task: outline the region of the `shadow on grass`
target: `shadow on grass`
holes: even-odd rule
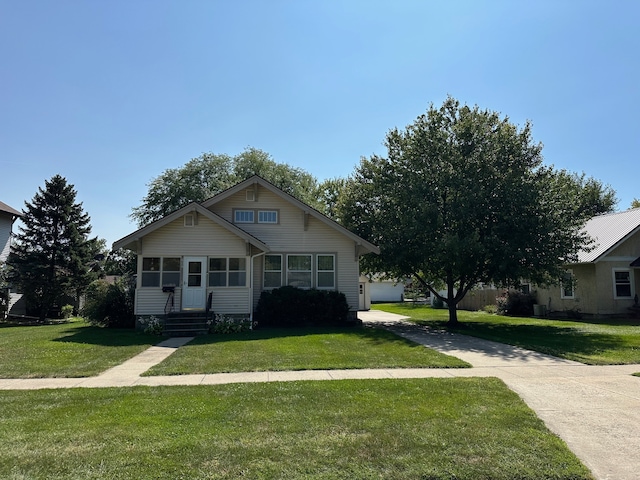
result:
[[[410,347],[420,347],[422,346],[412,341],[399,336],[387,330],[381,328],[363,327],[295,327],[287,328],[265,327],[247,332],[226,334],[213,334],[198,336],[189,345],[203,345],[230,342],[264,340],[283,338],[302,337],[316,335],[346,335],[364,340],[370,344],[387,345],[400,345]]]
[[[76,343],[118,347],[121,346],[152,345],[161,342],[164,338],[159,336],[146,334],[139,332],[134,329],[114,328],[107,328],[88,325],[80,325],[71,327],[60,332],[60,337],[53,339],[54,342]]]
[[[447,331],[476,337],[529,349],[548,354],[565,358],[576,358],[572,356],[593,356],[608,350],[624,349],[626,345],[624,339],[615,335],[603,334],[581,331],[576,328],[525,324],[515,325],[476,321],[464,323],[455,328],[447,326],[445,322],[438,322],[416,321],[417,324],[443,329]],[[621,323],[610,323],[606,321],[591,321],[587,323],[614,325],[618,325]]]

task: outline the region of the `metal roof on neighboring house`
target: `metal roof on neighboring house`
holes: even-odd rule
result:
[[[578,263],[587,263],[594,262],[611,250],[616,247],[636,232],[640,230],[640,208],[592,217],[585,225],[584,230],[590,237],[594,239],[593,250],[580,252],[578,256]]]
[[[22,217],[22,213],[14,209],[8,205],[0,201],[0,211],[2,211],[14,215]]]

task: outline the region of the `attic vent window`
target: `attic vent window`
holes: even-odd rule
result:
[[[255,200],[255,190],[251,190],[246,190],[246,201],[249,201],[254,202]]]
[[[195,224],[195,216],[192,214],[188,214],[184,216],[184,226],[187,227],[193,227]]]

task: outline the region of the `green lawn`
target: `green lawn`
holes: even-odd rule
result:
[[[459,310],[458,318],[462,325],[452,331],[527,348],[559,357],[594,365],[623,364],[640,364],[640,321],[627,319],[611,320],[583,320],[577,321],[506,317],[479,312],[471,312]],[[448,311],[444,309],[434,309],[429,306],[406,304],[376,304],[373,308],[407,316],[417,323],[439,328],[448,328],[444,325],[448,319]]]
[[[160,340],[157,336],[145,335],[126,329],[108,329],[91,326],[80,319],[76,319],[70,323],[53,325],[31,326],[10,326],[6,324],[0,324],[0,378],[72,377],[80,377],[93,376],[143,351]]]
[[[222,479],[249,478],[361,479],[380,478],[407,479],[592,479],[590,473],[555,435],[551,434],[530,409],[498,379],[466,379],[366,380],[223,385],[219,386],[13,391],[0,391],[0,478],[59,479]]]
[[[360,328],[286,329],[267,328],[245,333],[201,336],[179,349],[162,363],[149,370],[145,375],[168,375],[227,372],[326,369],[439,367],[470,367],[468,363],[424,347],[382,329],[364,327]]]

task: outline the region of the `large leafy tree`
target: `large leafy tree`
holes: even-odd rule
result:
[[[454,98],[448,98],[439,109],[433,106],[403,130],[393,129],[386,136],[387,156],[363,158],[348,182],[340,201],[339,216],[344,224],[380,247],[382,254],[365,259],[365,270],[384,273],[399,278],[412,276],[425,288],[448,304],[450,325],[458,323],[456,305],[473,286],[480,282],[513,285],[524,279],[543,284],[561,277],[563,265],[576,258],[576,253],[590,241],[581,231],[582,223],[594,212],[575,207],[575,192],[583,192],[584,180],[542,165],[541,145],[532,140],[530,123],[520,128],[495,112],[462,106]],[[442,295],[438,292],[443,282],[447,291]]]
[[[41,322],[45,319],[53,306],[70,298],[77,298],[97,275],[90,266],[101,245],[97,238],[88,238],[91,231],[90,218],[83,210],[81,203],[76,203],[76,190],[62,176],[57,175],[45,182],[45,189],[40,188],[30,203],[26,202],[23,211],[22,224],[18,230],[7,261],[12,270],[12,281],[20,287],[25,295],[29,308],[37,311]]]
[[[285,164],[275,162],[267,152],[253,148],[248,148],[236,156],[205,153],[191,160],[181,167],[166,170],[148,184],[148,190],[140,206],[133,208],[131,216],[140,227],[155,221],[193,201],[202,201],[239,182],[255,174],[259,175],[283,190],[314,207],[318,206],[316,194],[317,181],[312,175],[301,169]]]

